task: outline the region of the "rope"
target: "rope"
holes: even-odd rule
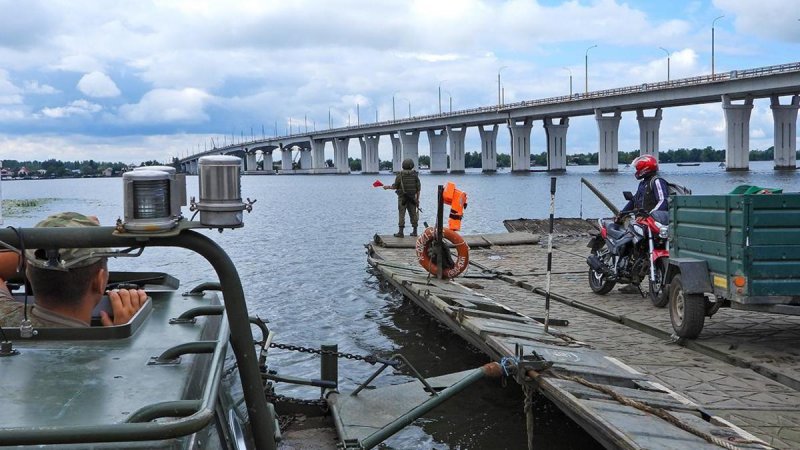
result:
[[[681,429],[702,438],[708,442],[729,450],[743,450],[743,448],[735,445],[729,441],[719,438],[682,421],[665,410],[661,408],[656,408],[636,400],[631,399],[607,386],[591,382],[581,377],[577,376],[562,374],[551,370],[548,373],[556,378],[563,380],[572,381],[595,390],[605,393],[615,400],[624,405],[633,407],[660,418]],[[738,444],[756,444],[771,449],[775,448],[770,446],[759,440],[740,440]],[[531,370],[528,375],[532,372],[536,374],[533,378],[539,378],[542,374],[536,372]]]
[[[524,406],[524,410],[526,417],[526,430],[528,439],[528,450],[534,450],[534,428],[533,399],[533,390],[531,386],[523,383],[522,388],[525,395]]]

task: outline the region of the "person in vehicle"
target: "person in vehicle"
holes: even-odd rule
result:
[[[397,174],[395,182],[391,185],[384,186],[384,189],[389,189],[396,190],[398,197],[398,210],[399,214],[398,225],[399,231],[393,235],[396,237],[404,237],[405,215],[407,210],[413,229],[409,236],[413,237],[417,236],[419,204],[421,184],[418,174],[414,169],[414,160],[406,158],[402,163],[402,171]]]
[[[640,182],[634,197],[620,211],[620,216],[626,213],[639,210],[643,210],[647,212],[657,221],[664,224],[668,223],[668,209],[669,189],[667,181],[658,176],[658,161],[653,155],[643,155],[634,159],[631,164],[635,171],[635,176]]]
[[[73,248],[54,251],[35,249],[25,251],[26,275],[31,285],[36,304],[25,307],[23,303],[14,300],[5,283],[6,278],[0,279],[0,327],[19,327],[25,319],[30,320],[33,327],[90,327],[93,311],[104,295],[108,279],[107,257],[92,257],[93,253],[104,252],[108,249]],[[108,292],[112,315],[101,311],[101,322],[103,326],[124,325],[134,316],[146,301],[146,293],[140,289],[116,289]],[[50,216],[37,224],[36,227],[78,227],[99,226],[98,218],[71,212],[65,212]],[[16,272],[18,255],[6,252],[0,260],[0,276],[7,277]]]

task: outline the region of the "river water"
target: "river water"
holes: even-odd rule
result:
[[[392,192],[371,187],[376,178],[389,185],[395,176],[385,173],[377,175],[323,176],[245,176],[242,180],[242,196],[257,200],[252,213],[245,215],[245,228],[221,232],[204,230],[225,248],[240,272],[251,313],[268,319],[278,342],[315,347],[321,344],[338,343],[340,351],[385,356],[401,352],[427,377],[476,367],[488,361],[395,292],[383,290],[375,276],[368,272],[364,245],[376,233],[386,234],[396,232],[396,197]],[[522,395],[513,382],[506,389],[488,381],[468,390],[387,442],[388,448],[526,448]],[[463,224],[463,233],[504,232],[503,219],[548,217],[550,176],[544,173],[514,174],[503,172],[489,175],[471,171],[461,175],[432,175],[422,172],[421,221],[435,222],[436,185],[452,181],[470,196]],[[112,225],[122,214],[122,182],[121,178],[2,181],[3,199],[43,199],[38,206],[3,210],[5,225],[31,226],[50,213],[69,210],[98,215],[103,225]],[[798,191],[800,176],[796,171],[773,171],[771,162],[751,162],[751,171],[727,173],[714,162],[686,168],[664,163],[661,172],[666,179],[690,187],[697,194],[724,194],[742,183]],[[600,174],[595,167],[569,167],[567,172],[557,176],[556,217],[607,217],[608,211],[579,181],[584,176],[615,202],[623,205],[621,191],[637,188],[631,169],[621,166],[618,174]],[[167,271],[182,280],[183,289],[211,279],[213,272],[206,262],[183,250],[149,250],[135,260],[110,261],[111,269]],[[599,446],[546,401],[537,400],[537,443],[543,448],[591,448]],[[318,358],[305,354],[272,351],[270,367],[286,375],[318,377]],[[341,388],[348,391],[372,373],[372,365],[342,360],[339,368]],[[386,374],[376,380],[377,386],[411,381],[406,374]],[[310,398],[318,396],[318,389],[297,389],[280,393]],[[197,195],[197,177],[188,177],[188,195]]]

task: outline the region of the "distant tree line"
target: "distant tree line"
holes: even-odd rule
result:
[[[49,177],[57,178],[66,177],[93,176],[101,176],[109,167],[115,175],[128,170],[131,165],[120,162],[110,162],[96,161],[92,159],[80,161],[61,161],[56,159],[24,161],[6,159],[2,161],[2,168],[6,171],[16,174],[20,172],[21,169],[25,168],[30,176]],[[153,165],[162,165],[157,160],[141,162],[140,166]]]

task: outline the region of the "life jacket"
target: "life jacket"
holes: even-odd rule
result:
[[[448,182],[445,187],[443,194],[443,200],[445,204],[450,204],[451,208],[449,216],[448,228],[454,231],[460,230],[461,226],[461,221],[463,217],[464,210],[467,206],[467,194],[460,190],[456,189],[455,184],[451,182]]]

